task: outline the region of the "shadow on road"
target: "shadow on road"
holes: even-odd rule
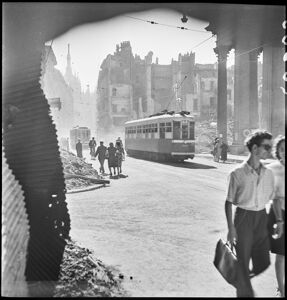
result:
[[[205,164],[202,164],[189,161],[179,162],[165,162],[153,161],[140,158],[134,157],[130,157],[133,159],[150,161],[156,163],[162,164],[164,165],[168,165],[176,167],[184,168],[197,169],[217,169],[217,167]]]
[[[128,176],[129,175],[120,174],[118,175],[110,175],[109,177],[110,179],[114,179],[127,178]]]
[[[197,169],[218,169],[214,166],[211,166],[211,165],[195,163],[196,162],[183,161],[185,162],[160,162],[161,164],[168,165],[176,167],[184,168]]]

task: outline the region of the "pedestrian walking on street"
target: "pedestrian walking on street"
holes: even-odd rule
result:
[[[92,138],[89,142],[89,146],[90,150],[91,159],[94,159],[95,154],[96,142],[93,136]]]
[[[98,147],[95,154],[95,159],[98,155],[98,159],[100,163],[100,171],[101,173],[105,173],[104,166],[104,162],[106,158],[106,152],[107,148],[104,145],[103,141],[100,141],[100,146],[98,146]]]
[[[125,156],[125,152],[122,145],[118,140],[116,143],[116,149],[117,149],[116,153],[117,161],[118,171],[118,175],[122,173],[122,161],[123,161]]]
[[[77,155],[80,159],[81,158],[83,157],[82,152],[82,144],[80,140],[81,139],[78,139],[78,143],[76,145],[76,149]]]
[[[221,159],[223,162],[224,164],[226,160],[227,162],[227,155],[228,147],[227,142],[226,144],[223,140],[222,143],[220,147],[221,147]]]
[[[108,149],[107,147],[106,157],[108,160],[108,165],[110,173],[110,176],[112,176],[112,169],[113,167],[114,175],[116,175],[116,167],[119,175],[119,173],[118,164],[116,154],[117,149],[112,142],[109,145]]]
[[[268,224],[270,242],[271,246],[271,252],[276,254],[275,263],[275,270],[277,282],[278,286],[277,291],[278,296],[285,297],[285,234],[284,230],[285,216],[285,136],[279,135],[275,140],[274,145],[273,156],[278,160],[267,165],[267,168],[271,170],[273,173],[275,181],[275,196],[273,200],[270,208]]]
[[[228,190],[225,205],[225,211],[228,228],[228,232],[227,239],[231,244],[235,243],[235,247],[238,259],[238,268],[236,289],[238,297],[254,297],[254,292],[251,283],[251,278],[263,272],[270,264],[270,247],[267,224],[268,218],[265,205],[274,197],[274,177],[272,171],[266,168],[260,161],[260,159],[265,159],[269,157],[272,146],[272,136],[269,132],[260,130],[251,134],[246,138],[245,143],[250,153],[248,159],[230,173],[228,179],[229,179]],[[236,206],[235,216],[233,221],[232,205]],[[253,269],[249,270],[250,259],[252,259]]]
[[[115,143],[116,145],[118,142],[122,145],[120,146],[123,147],[123,143],[120,137],[119,136]]]

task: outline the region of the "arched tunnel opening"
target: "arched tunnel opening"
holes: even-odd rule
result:
[[[235,28],[226,25],[237,13],[231,5],[220,5],[211,7],[207,4],[177,4],[173,3],[157,4],[112,4],[48,3],[5,3],[3,16],[4,26],[3,52],[2,133],[3,148],[2,182],[6,189],[3,199],[5,230],[9,232],[9,220],[13,219],[17,220],[13,235],[6,235],[6,272],[12,269],[15,257],[21,257],[15,278],[29,282],[43,282],[43,295],[53,295],[54,285],[58,278],[64,250],[70,230],[70,218],[66,200],[66,189],[62,163],[60,157],[60,139],[68,137],[70,128],[77,125],[90,127],[93,135],[100,139],[107,135],[107,144],[113,137],[108,135],[105,127],[99,130],[99,117],[88,124],[80,123],[85,121],[84,114],[74,121],[57,119],[56,113],[67,108],[67,115],[73,114],[69,107],[61,106],[61,98],[52,90],[42,85],[43,65],[53,58],[50,46],[53,40],[57,45],[57,38],[78,26],[88,26],[127,14],[135,17],[135,13],[146,12],[152,9],[168,9],[190,18],[207,21],[210,17],[209,28],[210,35],[217,35],[217,49],[235,47],[235,67],[230,74],[236,77],[230,84],[235,84],[233,93],[226,86],[222,94],[208,95],[209,104],[205,111],[211,123],[219,110],[223,109],[217,129],[227,134],[227,115],[234,113],[234,132],[231,139],[235,150],[241,149],[245,131],[254,129],[253,115],[248,113],[248,119],[245,113],[250,110],[259,112],[259,126],[269,129],[276,135],[284,129],[285,120],[281,90],[282,81],[280,77],[284,72],[284,65],[282,61],[284,50],[281,40],[284,33],[281,25],[285,16],[280,8],[269,7],[260,9],[258,28],[265,26],[259,33],[260,38],[256,44],[244,44],[241,37],[237,41],[234,37]],[[146,92],[142,96],[139,88],[138,95],[128,104],[121,106],[115,103],[109,110],[124,117],[129,112],[128,118],[137,118],[150,112]],[[262,77],[257,75],[260,68],[255,59],[258,70],[242,58],[246,52],[263,48]],[[149,97],[158,99],[155,109],[161,110],[173,94],[173,90],[157,92],[150,87]],[[183,108],[183,102],[173,103],[182,109],[198,110],[197,97],[187,96]],[[99,99],[99,93],[104,99],[105,87],[104,82],[97,79],[93,84],[99,89],[94,99]],[[125,119],[113,119],[111,114],[102,122],[108,127],[112,121],[114,129]],[[144,64],[149,60],[148,51],[154,51],[149,45],[144,54],[139,53],[138,62]],[[226,103],[233,97],[239,99],[229,113]],[[254,109],[256,94],[254,87],[262,98],[258,108]],[[105,55],[118,51],[116,44],[127,41],[125,40],[116,42]],[[250,74],[259,82],[249,88]],[[248,65],[248,76],[243,80],[239,81],[244,74],[244,64]],[[224,97],[223,105],[219,105],[214,98]],[[22,291],[25,295],[33,295],[34,291],[29,287],[30,290]],[[135,75],[134,80],[139,80],[141,74],[140,67]],[[170,86],[181,80],[175,76],[174,82],[170,79]],[[253,8],[247,7],[246,21]],[[111,87],[111,93],[117,93],[117,85]],[[15,281],[7,276],[7,286]],[[228,20],[223,21],[225,12],[228,12]],[[99,106],[94,106],[94,112],[99,113]],[[127,80],[131,80],[131,73],[126,73]],[[181,22],[179,27],[187,27],[186,23]],[[24,238],[19,239],[22,228]],[[143,17],[143,21],[154,21]],[[246,10],[242,4],[242,14]],[[252,39],[252,31],[247,38]],[[14,238],[15,242],[13,248],[11,242]],[[9,289],[6,294],[14,294]],[[22,206],[19,211],[13,208]],[[246,30],[241,36],[247,36]],[[126,82],[117,82],[123,86]],[[121,135],[120,130],[114,136]],[[70,50],[73,54],[74,44]],[[161,72],[158,67],[158,78]],[[273,27],[277,28],[274,35]],[[184,95],[193,94],[189,91]],[[158,60],[154,65],[160,65]],[[163,65],[173,65],[165,62]],[[50,78],[51,83],[56,78]],[[188,30],[176,29],[183,32]],[[86,113],[92,112],[87,108]],[[275,78],[270,81],[270,76]]]

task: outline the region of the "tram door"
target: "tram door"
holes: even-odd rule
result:
[[[177,140],[181,139],[181,122],[179,121],[173,121],[173,139]]]
[[[188,120],[183,120],[182,123],[182,139],[185,140],[189,139],[189,130],[188,126],[189,124]]]

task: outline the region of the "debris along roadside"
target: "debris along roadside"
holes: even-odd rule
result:
[[[128,296],[126,291],[122,288],[121,281],[122,276],[116,270],[111,267],[104,265],[100,260],[92,258],[89,254],[93,253],[88,249],[83,248],[77,245],[74,241],[70,240],[66,244],[61,267],[59,279],[56,285],[54,295],[53,297],[119,297]]]
[[[83,158],[79,158],[74,154],[63,149],[60,149],[60,154],[63,165],[65,178],[66,188],[69,191],[82,188],[93,186],[96,184],[105,184],[110,182],[104,179],[103,176],[99,175],[97,171],[93,168],[91,164],[86,163]]]

